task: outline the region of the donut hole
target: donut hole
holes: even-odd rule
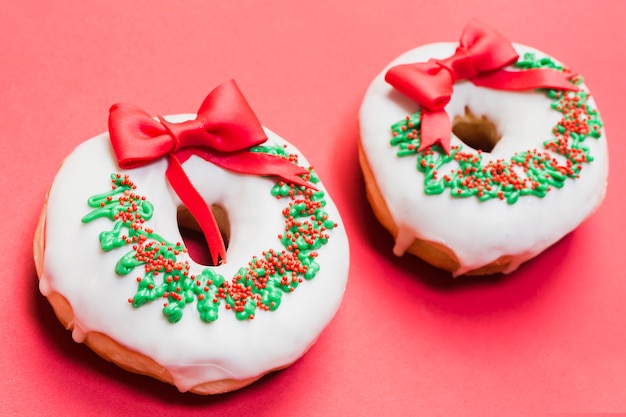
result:
[[[452,131],[462,142],[476,150],[487,152],[491,152],[501,137],[494,123],[484,116],[479,117],[473,114],[470,109],[466,106],[464,115],[459,115],[455,116],[452,122]]]
[[[212,260],[208,244],[198,223],[185,206],[179,206],[177,210],[177,218],[178,228],[184,243],[192,260],[198,264],[206,266],[216,266]],[[228,249],[230,236],[230,224],[226,210],[221,205],[213,204],[210,208],[215,218],[226,249]]]

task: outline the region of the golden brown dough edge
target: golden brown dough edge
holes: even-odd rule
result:
[[[165,368],[149,357],[134,351],[122,345],[105,334],[98,332],[88,332],[86,336],[84,343],[96,353],[104,359],[111,362],[128,371],[139,374],[146,375],[167,383],[174,385],[173,377]],[[202,383],[191,388],[189,392],[205,395],[224,393],[242,388],[256,381],[266,374],[286,368],[289,364],[269,371],[257,376],[241,380],[227,379]],[[35,233],[33,244],[33,252],[37,274],[40,280],[44,273],[43,263],[45,248],[45,231],[47,198],[46,200]],[[72,330],[74,326],[74,314],[71,306],[65,297],[57,292],[51,292],[46,298],[51,305],[57,317],[67,330]]]
[[[375,178],[372,172],[362,147],[360,138],[358,144],[358,150],[359,160],[364,179],[367,198],[378,221],[396,238],[398,233],[398,228],[379,189]],[[436,267],[452,272],[457,271],[460,267],[460,263],[452,251],[448,248],[438,243],[416,238],[406,251],[416,256]],[[467,272],[463,275],[485,275],[503,272],[509,266],[512,256],[505,255],[488,264]]]

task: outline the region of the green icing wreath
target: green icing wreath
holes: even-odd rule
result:
[[[508,161],[504,159],[483,163],[482,151],[465,151],[463,146],[453,146],[447,155],[439,145],[434,145],[419,153],[421,112],[419,111],[392,125],[391,145],[399,148],[397,157],[417,156],[417,170],[424,174],[424,192],[430,195],[444,193],[447,188],[453,197],[468,197],[475,196],[482,201],[498,198],[513,205],[520,197],[530,195],[544,197],[551,187],[562,188],[567,180],[578,178],[584,164],[594,160],[585,143],[588,137],[599,139],[603,125],[597,110],[588,105],[589,95],[587,91],[562,91],[551,89],[540,89],[552,101],[551,108],[561,113],[562,118],[553,129],[553,138],[545,140],[543,151],[534,149],[516,153]],[[527,53],[513,65],[520,69],[549,68],[561,71],[567,71],[548,57],[538,58],[532,53]],[[577,85],[583,84],[582,76],[572,77],[571,82]],[[559,162],[554,155],[561,155],[564,162]],[[456,168],[450,168],[450,162],[457,162]]]
[[[324,209],[326,202],[324,192],[278,181],[271,190],[272,197],[288,201],[281,213],[285,221],[285,229],[277,232],[277,243],[281,244],[279,249],[269,249],[251,259],[248,265],[239,268],[238,273],[229,281],[208,266],[197,275],[191,275],[189,262],[179,260],[179,256],[187,250],[181,242],[172,243],[143,224],[153,216],[154,206],[143,197],[135,193],[136,186],[127,175],[111,174],[112,187],[110,191],[95,195],[88,200],[88,205],[94,209],[82,218],[82,222],[87,223],[104,216],[114,222],[113,229],[101,232],[99,237],[102,250],[108,251],[131,245],[131,250],[121,257],[115,268],[117,274],[124,276],[143,265],[143,276],[137,277],[137,291],[128,301],[136,308],[159,299],[164,302],[163,313],[169,322],[176,323],[182,318],[184,307],[195,302],[202,321],[212,322],[218,319],[220,305],[234,312],[239,320],[251,320],[258,310],[273,311],[279,308],[283,295],[295,291],[300,283],[314,278],[321,266],[316,262],[317,251],[328,242],[329,237],[326,232],[337,226]],[[253,151],[275,154],[297,162],[297,158],[280,146],[258,146]],[[309,181],[314,184],[320,181],[310,169]]]

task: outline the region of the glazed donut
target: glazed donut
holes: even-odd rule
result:
[[[509,42],[480,22],[471,22],[459,43],[434,43],[410,50],[393,61],[376,77],[365,94],[359,114],[360,130],[359,153],[368,198],[379,221],[395,238],[394,253],[399,256],[408,251],[435,266],[452,272],[454,276],[499,273],[510,273],[572,231],[598,207],[604,197],[608,172],[607,142],[596,105],[580,76],[575,75],[553,58],[533,48]],[[476,68],[503,55],[507,57],[496,66],[483,70]]]
[[[176,386],[179,390],[209,395],[239,389],[266,374],[292,364],[306,352],[337,311],[345,289],[349,263],[348,242],[337,208],[302,154],[294,146],[262,126],[263,142],[237,154],[255,161],[258,154],[271,162],[298,168],[300,186],[276,175],[243,174],[224,167],[224,153],[213,152],[213,162],[197,152],[181,162],[184,173],[199,195],[212,209],[226,248],[225,258],[198,263],[187,249],[182,228],[198,222],[167,174],[172,162],[172,148],[165,155],[133,168],[121,168],[110,122],[110,130],[79,145],[64,161],[50,188],[35,239],[35,256],[41,291],[51,303],[55,313],[77,342],[84,342],[99,355],[132,372],[148,375]],[[158,128],[180,137],[179,128],[196,122],[192,114],[153,119],[158,127],[141,129],[144,134]],[[231,82],[217,88],[237,96],[236,86]],[[232,125],[236,131],[241,131],[239,110]],[[111,115],[121,107],[113,106]]]

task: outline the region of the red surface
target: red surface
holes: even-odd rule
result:
[[[153,1],[47,2],[24,0],[3,5],[0,14],[0,168],[7,181],[0,197],[3,212],[0,244],[4,269],[0,342],[0,415],[272,415],[459,415],[626,412],[626,278],[624,194],[626,145],[621,132],[625,92],[624,59],[626,6],[620,1],[412,1],[390,0],[305,2],[272,0],[157,2]],[[263,124],[295,143],[315,165],[341,210],[351,242],[352,263],[349,283],[340,312],[308,354],[293,366],[238,392],[209,398],[178,393],[174,388],[118,369],[71,340],[38,290],[32,258],[31,238],[45,193],[63,157],[82,141],[105,130],[109,105],[120,100],[134,103],[154,114],[193,112],[209,90],[230,77],[235,78]],[[374,219],[366,203],[356,155],[358,105],[370,81],[393,57],[421,43],[457,39],[466,22],[473,16],[487,22],[514,40],[552,53],[584,76],[600,107],[610,142],[610,185],[603,206],[576,231],[509,277],[455,280],[413,258],[396,259],[391,253],[391,240]]]

